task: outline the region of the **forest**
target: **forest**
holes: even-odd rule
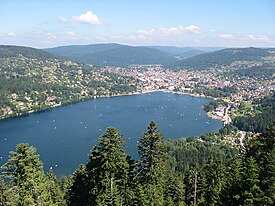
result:
[[[199,138],[188,138],[175,141],[165,140],[156,123],[152,121],[140,139],[138,145],[139,159],[135,160],[125,153],[125,144],[122,134],[117,129],[110,127],[99,137],[96,145],[92,148],[87,163],[79,166],[72,175],[57,179],[52,170],[45,173],[43,166],[36,148],[25,143],[18,144],[15,151],[11,152],[8,161],[1,167],[2,173],[0,181],[0,205],[19,205],[23,206],[32,205],[110,205],[171,206],[202,205],[274,205],[275,201],[275,123],[269,126],[264,133],[251,139],[243,146],[233,146],[217,138],[213,138],[213,134],[209,134]],[[225,132],[231,132],[229,128]]]
[[[275,121],[275,93],[273,93],[273,95],[269,97],[267,97],[254,101],[252,105],[257,107],[256,108],[261,112],[259,114],[253,115],[249,115],[247,114],[243,116],[239,116],[233,119],[233,124],[241,130],[247,131],[260,132],[264,132],[266,129],[267,125],[268,125]],[[242,104],[239,106],[242,107]]]

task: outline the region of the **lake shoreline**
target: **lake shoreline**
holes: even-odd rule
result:
[[[181,139],[188,137],[198,137],[209,132],[218,132],[222,126],[222,122],[210,119],[203,110],[203,104],[212,100],[204,98],[197,98],[186,95],[176,94],[153,90],[140,93],[123,95],[119,98],[115,98],[114,94],[111,98],[102,98],[95,100],[79,102],[79,104],[71,104],[66,107],[61,107],[57,110],[50,110],[50,112],[41,112],[37,114],[7,120],[0,123],[0,136],[1,147],[0,156],[4,157],[0,160],[0,164],[4,164],[8,157],[9,151],[14,151],[14,146],[19,143],[26,142],[37,147],[46,168],[54,167],[57,175],[61,175],[70,173],[80,164],[86,161],[87,154],[96,143],[98,138],[104,133],[105,129],[111,126],[117,128],[123,135],[124,139],[127,144],[126,149],[133,158],[137,156],[136,146],[140,137],[146,130],[149,122],[153,120],[158,124],[158,128],[163,132],[164,138],[172,140]]]
[[[78,103],[95,99],[108,98],[118,97],[127,96],[139,95],[157,92],[172,93],[172,94],[185,95],[189,95],[194,97],[198,97],[207,98],[215,100],[216,98],[209,96],[185,92],[177,92],[168,90],[159,89],[155,90],[148,90],[138,91],[130,93],[124,94],[126,93],[111,95],[112,96],[109,95],[95,96],[87,98],[79,99],[81,100],[69,102],[65,104],[61,104],[57,106],[49,107],[44,109],[33,111],[27,111],[23,113],[19,114],[12,115],[3,117],[0,117],[0,122],[3,121],[11,119],[23,117],[38,113],[40,113],[50,111],[61,107]],[[210,115],[207,113],[208,116],[213,119],[218,119]]]

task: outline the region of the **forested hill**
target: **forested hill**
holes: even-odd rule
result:
[[[44,60],[53,58],[57,58],[54,55],[47,52],[43,50],[29,47],[20,46],[4,45],[0,45],[0,58],[4,58],[17,57],[20,55],[21,55],[28,58],[32,58],[40,60]]]
[[[46,49],[44,50],[20,46],[0,45],[0,58],[16,57],[22,55],[28,58],[32,58],[40,60],[44,60],[52,58],[63,58],[73,60],[82,63],[87,63],[102,66],[121,66],[126,67],[132,64],[161,64],[172,69],[207,69],[213,67],[227,66],[237,62],[238,64],[248,62],[269,63],[275,60],[275,48],[233,48],[224,49],[216,51],[219,48],[208,48],[207,50],[203,50],[203,48],[179,47],[162,47],[164,46],[146,47],[141,46],[137,47],[112,43],[110,44],[75,45],[69,46],[64,46]]]
[[[71,59],[75,61],[103,66],[105,65],[118,66],[127,66],[133,64],[157,64],[170,65],[175,63],[176,59],[173,55],[154,48],[144,47],[137,47],[125,45],[115,44],[95,44],[91,45],[85,45],[65,46],[53,48],[46,49],[46,51],[58,56]]]
[[[149,46],[150,48],[154,48],[159,50],[170,54],[173,55],[178,59],[184,59],[188,58],[201,54],[208,53],[223,49],[222,47],[185,47],[167,46]]]
[[[275,58],[275,49],[273,48],[266,49],[249,47],[251,48],[230,48],[212,52],[210,53],[200,54],[190,58],[182,60],[177,61],[174,66],[180,68],[178,69],[185,68],[204,69],[217,66],[225,66],[230,65],[234,62],[239,61],[262,61],[266,60],[270,58]]]
[[[188,68],[197,69],[205,69],[217,66],[225,66],[230,65],[235,62],[246,61],[268,61],[275,58],[275,49],[267,48],[266,49],[260,48],[229,48],[225,49],[215,48],[206,48],[180,47],[150,46],[142,47],[144,46],[137,47],[112,43],[110,44],[102,44],[82,45],[64,46],[46,49],[45,50],[55,55],[83,63],[87,63],[104,66],[104,65],[121,66],[127,66],[131,64],[161,64],[166,67],[182,69]]]

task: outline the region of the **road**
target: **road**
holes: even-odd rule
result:
[[[230,107],[229,105],[225,110],[225,114],[223,118],[224,122],[224,125],[228,124],[232,122],[232,120],[228,114],[228,111]]]

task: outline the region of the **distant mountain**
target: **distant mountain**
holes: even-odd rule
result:
[[[166,46],[149,46],[150,48],[154,48],[159,50],[170,54],[173,55],[178,59],[184,59],[189,58],[195,56],[199,54],[207,53],[223,49],[222,47],[184,47]]]
[[[92,64],[103,66],[106,65],[123,66],[127,66],[131,64],[157,64],[170,65],[175,63],[177,59],[172,55],[166,52],[159,50],[155,48],[145,47],[137,47],[118,44],[94,44],[90,45],[80,45],[66,46],[44,49],[46,51],[64,58],[68,58],[80,62]]]
[[[185,68],[192,68],[201,69],[222,65],[229,65],[234,62],[237,61],[253,61],[253,60],[257,61],[262,60],[262,57],[275,56],[275,49],[270,49],[255,48],[251,47],[249,48],[234,48],[224,49],[217,51],[209,53],[201,54],[182,60],[177,61],[172,67]]]
[[[29,58],[32,58],[44,60],[53,58],[57,58],[55,56],[43,50],[29,47],[18,46],[4,45],[0,45],[0,58],[16,57],[20,55],[22,55]]]
[[[275,49],[269,48],[230,48],[218,50],[220,48],[204,47],[200,47],[201,50],[191,47],[180,47],[158,46],[147,47],[141,46],[137,47],[110,43],[112,44],[75,45],[69,46],[64,46],[46,49],[44,50],[20,46],[0,45],[0,57],[16,57],[20,55],[30,58],[34,58],[43,60],[60,57],[84,63],[87,63],[101,66],[108,65],[121,66],[125,67],[131,64],[161,64],[172,69],[182,69],[186,68],[197,69],[205,69],[216,66],[229,65],[236,61],[263,61],[263,57],[270,57],[275,58]],[[215,50],[214,53],[210,50]]]

